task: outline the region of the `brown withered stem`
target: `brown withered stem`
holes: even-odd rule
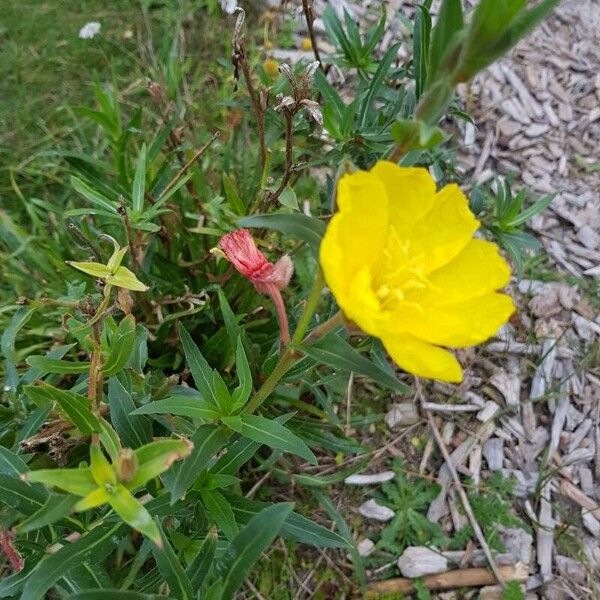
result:
[[[242,9],[238,9],[238,16],[234,31],[233,42],[232,64],[234,68],[234,77],[237,81],[240,69],[243,75],[257,122],[260,151],[261,171],[264,171],[267,160],[267,148],[265,136],[265,107],[261,101],[260,95],[258,94],[253,82],[248,60],[248,57],[244,43],[244,38],[241,32],[245,17],[245,13]]]
[[[267,159],[267,149],[265,137],[265,117],[264,112],[253,84],[245,50],[243,50],[241,55],[240,64],[244,77],[257,121],[257,128],[258,132],[260,149],[261,169],[264,169]]]
[[[285,140],[286,144],[285,151],[285,164],[283,176],[277,189],[273,192],[266,195],[262,204],[274,204],[283,192],[288,184],[293,171],[293,143],[294,139],[293,132],[293,119],[294,113],[285,107],[282,111],[285,121]]]
[[[319,63],[319,67],[324,71],[319,52],[313,24],[314,23],[313,4],[313,0],[302,0],[302,5],[304,14],[306,21],[312,48],[315,58]]]
[[[423,407],[424,397],[420,381],[417,377],[415,381],[416,397],[422,405],[430,429],[449,470],[468,520],[481,547],[485,555],[487,561],[498,583],[504,588],[505,582],[503,575],[494,558],[485,538],[484,534],[474,514],[468,497],[461,482],[460,478],[444,441],[430,410]]]

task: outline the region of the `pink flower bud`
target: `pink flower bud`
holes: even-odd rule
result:
[[[249,231],[245,229],[239,229],[223,236],[218,244],[227,259],[239,273],[250,280],[258,292],[270,296],[275,304],[278,316],[282,341],[286,344],[289,340],[289,336],[287,316],[280,290],[286,288],[293,274],[293,264],[289,256],[285,255],[274,264],[268,261],[264,255],[257,247]]]

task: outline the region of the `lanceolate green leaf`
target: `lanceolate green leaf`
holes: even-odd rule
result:
[[[187,439],[164,439],[154,441],[135,450],[135,454],[137,461],[137,469],[132,480],[127,483],[126,487],[131,490],[135,490],[136,488],[145,484],[150,480],[160,475],[172,467],[174,462],[183,459],[189,455],[192,449],[192,445]]]
[[[216,400],[213,385],[213,378],[212,369],[183,325],[179,324],[178,329],[180,337],[183,347],[187,363],[198,389],[204,397],[204,398],[213,402]]]
[[[300,213],[289,214],[281,213],[273,213],[271,214],[262,214],[249,216],[238,220],[238,225],[241,227],[273,229],[289,235],[293,237],[307,242],[316,254],[325,231],[325,226],[323,222],[313,217],[310,217]]]
[[[74,189],[89,201],[97,207],[115,214],[117,216],[116,202],[112,201],[105,196],[77,177],[73,176],[71,179],[71,184]]]
[[[27,565],[22,571],[3,577],[0,581],[0,598],[17,598],[23,587],[26,580],[29,576],[30,570]]]
[[[430,81],[436,76],[441,63],[456,44],[455,41],[464,26],[461,0],[443,0],[437,18],[436,23],[431,32],[428,62],[428,77]]]
[[[46,556],[36,565],[26,583],[21,598],[29,600],[41,600],[49,589],[63,576],[69,571],[89,560],[90,554],[101,546],[104,554],[110,551],[117,543],[117,535],[123,524],[101,524],[72,543],[67,543],[55,553]],[[101,556],[95,556],[96,560],[100,560]]]
[[[18,478],[20,474],[26,472],[28,469],[27,465],[20,456],[12,452],[8,449],[0,445],[0,474],[2,474]]]
[[[268,547],[278,534],[293,508],[293,504],[283,503],[268,507],[250,519],[246,526],[237,534],[228,547],[221,561],[219,570],[222,575],[224,586],[223,600],[231,599],[248,575],[252,567],[261,557],[262,552]]]
[[[146,167],[146,145],[143,143],[138,159],[135,172],[132,191],[132,201],[133,217],[139,215],[142,211],[144,202]]]
[[[211,473],[220,474],[233,474],[237,472],[239,468],[251,459],[262,444],[247,438],[242,437],[227,447],[227,452],[222,456],[218,460],[210,469]],[[293,413],[284,414],[275,418],[278,423],[283,424],[293,417]]]
[[[82,272],[93,277],[98,278],[105,278],[111,275],[111,271],[108,266],[101,263],[95,262],[86,262],[66,261],[69,265]]]
[[[1,337],[0,348],[4,357],[9,360],[16,361],[15,343],[16,335],[28,321],[36,309],[25,306],[20,306],[13,316],[8,327],[3,332]]]
[[[101,427],[97,417],[91,411],[89,405],[89,399],[79,394],[70,391],[58,389],[44,382],[39,385],[28,385],[24,387],[26,394],[35,402],[40,406],[50,402],[56,402],[69,420],[85,435],[101,431]]]
[[[413,58],[415,86],[415,94],[417,99],[419,99],[426,85],[428,73],[427,72],[427,62],[431,25],[431,17],[428,9],[421,5],[417,5],[416,18],[415,16],[413,39]]]
[[[186,569],[186,573],[190,579],[193,590],[200,590],[202,585],[206,580],[211,570],[215,556],[218,533],[214,527],[206,536],[196,554]]]
[[[73,373],[83,373],[88,371],[90,366],[90,362],[76,362],[57,359],[48,358],[44,356],[37,355],[33,355],[26,358],[26,363],[32,367],[46,373],[68,374]]]
[[[392,45],[386,52],[382,58],[376,71],[370,83],[366,96],[362,102],[360,114],[360,122],[362,127],[366,126],[372,106],[387,76],[393,61],[397,58],[400,43]]]
[[[239,382],[238,386],[234,391],[232,397],[233,402],[232,411],[240,409],[246,404],[252,392],[252,376],[250,368],[242,342],[241,337],[237,338],[236,357],[236,370]]]
[[[190,487],[201,472],[209,466],[209,461],[217,451],[224,446],[229,438],[229,434],[222,428],[216,425],[209,424],[200,426],[193,435],[191,439],[194,446],[189,456],[179,464],[173,466],[168,478],[165,478],[165,483],[171,492],[172,503],[179,499]]]
[[[209,516],[213,519],[215,523],[228,539],[232,539],[236,534],[238,530],[237,524],[232,510],[222,493],[216,490],[202,490],[201,495],[203,503],[207,511]]]
[[[68,516],[72,508],[78,499],[76,496],[68,495],[50,494],[45,503],[41,508],[29,516],[17,526],[18,532],[24,534],[52,524]]]
[[[345,548],[352,547],[347,539],[325,527],[293,511],[287,518],[280,532],[283,537],[319,547]],[[269,505],[268,503],[251,500],[239,495],[228,492],[222,492],[233,510],[237,522],[241,524],[246,523],[256,514]]]
[[[48,486],[56,487],[70,493],[80,496],[84,496],[95,490],[98,486],[94,479],[90,467],[84,468],[56,469],[45,469],[30,471],[22,476],[26,481],[34,483],[38,482]]]
[[[194,419],[206,419],[213,420],[223,415],[214,403],[198,398],[186,396],[174,396],[169,398],[151,402],[138,408],[131,413],[132,416],[154,414],[170,414],[190,417]]]
[[[157,548],[153,549],[153,554],[160,572],[169,585],[170,593],[180,600],[191,600],[193,596],[193,589],[189,578],[184,570],[169,541],[162,531],[162,548]]]
[[[277,422],[258,415],[245,414],[240,416],[228,417],[222,418],[223,423],[231,429],[250,439],[287,452],[300,456],[312,464],[317,464],[316,457],[304,441],[285,427]]]
[[[236,316],[232,310],[226,297],[222,289],[218,287],[218,295],[221,312],[230,342],[232,352],[236,349],[238,338],[242,336],[242,329],[237,321]]]
[[[120,372],[126,365],[132,353],[136,335],[135,324],[135,320],[131,314],[121,321],[117,330],[111,341],[110,350],[103,364],[103,371],[105,376],[110,377]]]
[[[349,372],[351,371],[371,378],[376,383],[401,393],[406,393],[410,388],[396,379],[367,358],[362,355],[340,336],[334,334],[325,337],[310,345],[302,346],[301,350],[314,359],[334,368],[342,369]]]
[[[8,506],[26,515],[30,515],[34,513],[42,507],[48,496],[48,492],[42,486],[31,486],[16,478],[6,475],[0,474],[0,503]]]
[[[140,532],[160,547],[162,544],[160,532],[156,523],[142,504],[122,485],[117,485],[109,496],[109,503],[122,520],[136,530]]]
[[[137,414],[133,414],[136,408],[130,394],[115,376],[108,381],[108,397],[110,409],[110,417],[113,425],[119,435],[124,446],[131,448],[138,448],[150,442],[152,438],[152,426],[147,417]]]

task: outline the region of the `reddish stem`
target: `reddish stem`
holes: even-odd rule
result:
[[[9,533],[4,528],[0,526],[0,548],[6,556],[15,572],[20,572],[24,567],[24,560],[14,546]]]
[[[290,339],[288,319],[285,305],[280,291],[275,284],[270,284],[265,285],[265,291],[271,298],[275,306],[278,318],[280,333],[280,337],[281,341],[284,345],[289,343]]]

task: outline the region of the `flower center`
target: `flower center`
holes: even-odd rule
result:
[[[374,278],[374,290],[381,303],[381,308],[390,309],[401,302],[406,302],[410,300],[410,293],[415,290],[429,288],[431,284],[424,270],[423,257],[411,250],[410,240],[402,239],[394,226],[390,226],[386,243],[382,253],[381,261]]]

